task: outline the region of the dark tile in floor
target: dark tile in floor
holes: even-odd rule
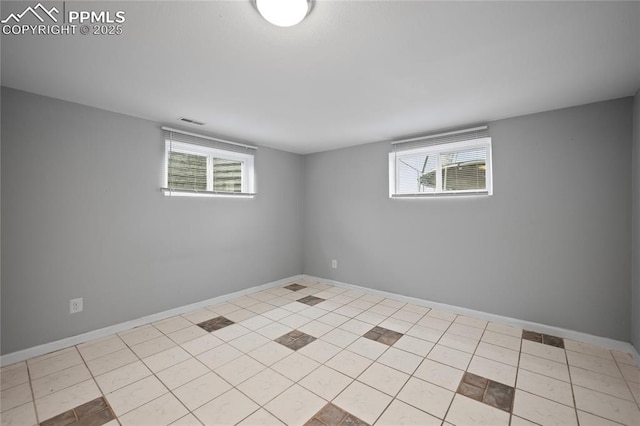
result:
[[[540,343],[542,343],[542,334],[540,333],[535,332],[527,330],[523,330],[522,335],[522,339],[528,340]]]
[[[306,422],[304,426],[369,426],[368,424],[358,418],[336,406],[330,403],[328,403],[317,413],[310,420]]]
[[[326,300],[324,299],[310,295],[305,297],[298,300],[297,301],[308,305],[313,306]]]
[[[212,332],[228,326],[234,324],[234,322],[222,316],[221,316],[196,324],[208,332]]]
[[[543,343],[548,345],[553,346],[564,349],[564,342],[563,338],[558,337],[545,334],[542,334],[542,341]]]
[[[457,393],[510,413],[512,409],[513,401],[516,390],[512,387],[471,373],[465,372],[458,388]]]
[[[302,332],[298,330],[294,330],[274,340],[275,341],[295,351],[299,349],[316,340],[316,338]]]
[[[40,426],[101,426],[116,418],[102,396],[87,403],[81,405],[45,421],[40,423]]]
[[[303,289],[307,287],[296,283],[285,286],[284,288],[288,289],[292,291],[298,291]]]
[[[382,327],[376,326],[363,335],[363,337],[385,344],[391,346],[398,340],[403,336],[403,334],[392,330],[387,329]]]
[[[515,390],[511,387],[498,382],[489,381],[483,401],[485,403],[507,412],[511,412]]]

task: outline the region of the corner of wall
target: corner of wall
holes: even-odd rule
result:
[[[640,257],[640,90],[639,88],[634,97],[633,112],[632,157],[632,223],[631,274],[631,332],[630,341],[637,351],[640,352],[640,261],[638,260]]]

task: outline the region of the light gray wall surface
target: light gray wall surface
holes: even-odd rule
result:
[[[261,147],[256,154],[257,196],[253,199],[163,197],[161,192],[164,146],[160,124],[2,87],[2,284],[1,291],[2,353],[8,353],[297,274],[302,273],[302,156]],[[69,299],[84,297],[84,312],[69,315]]]
[[[371,144],[305,156],[304,273],[372,288],[628,341],[630,332],[631,161],[632,97],[492,122],[489,130],[493,140],[494,196],[487,197],[393,200],[388,197],[388,143]],[[338,270],[331,269],[331,259],[338,259]]]
[[[633,176],[632,185],[632,272],[631,297],[631,342],[640,353],[640,88],[634,97],[633,112],[633,139],[632,172]]]

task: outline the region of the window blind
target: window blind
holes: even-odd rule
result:
[[[477,139],[489,137],[488,126],[481,126],[468,129],[459,130],[432,135],[421,136],[413,138],[405,139],[391,142],[393,146],[394,151],[404,151],[436,145],[467,141]]]
[[[162,127],[164,139],[174,142],[179,142],[202,146],[212,148],[228,151],[243,153],[253,155],[258,148],[250,145],[237,142],[228,141],[224,140],[179,130],[166,127]]]

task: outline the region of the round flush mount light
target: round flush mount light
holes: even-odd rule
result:
[[[260,14],[269,22],[275,25],[283,27],[288,27],[293,26],[299,23],[307,16],[311,9],[311,0],[256,0],[256,6]]]

